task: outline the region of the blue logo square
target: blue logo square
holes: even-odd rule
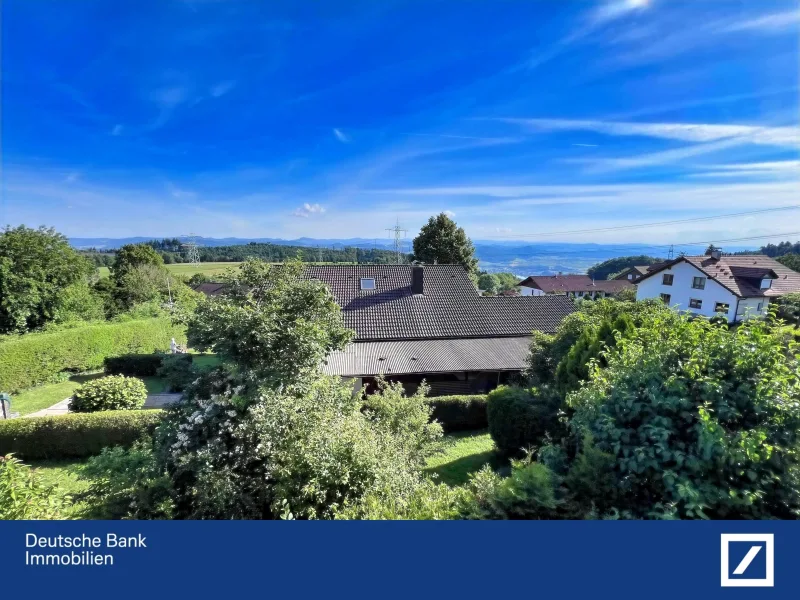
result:
[[[765,542],[753,541],[730,541],[729,548],[728,575],[730,579],[762,579],[766,577],[766,546]],[[760,548],[755,554],[754,547]],[[737,569],[744,571],[738,574]],[[744,560],[746,563],[742,564]]]

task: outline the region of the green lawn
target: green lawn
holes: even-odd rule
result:
[[[29,389],[17,394],[12,395],[12,404],[11,408],[12,412],[18,412],[22,415],[29,414],[49,407],[71,396],[73,392],[81,383],[70,380],[65,382],[45,385]]]
[[[453,433],[444,437],[445,449],[444,453],[435,455],[428,460],[426,473],[438,475],[438,481],[451,485],[461,485],[467,482],[469,474],[477,471],[487,464],[496,469],[502,466],[504,461],[498,455],[493,441],[486,430]]]
[[[173,264],[165,265],[169,271],[177,275],[183,275],[190,276],[197,273],[202,273],[209,276],[220,275],[230,268],[236,267],[241,263],[235,262],[210,262],[208,263],[202,263],[198,265],[188,264]],[[108,267],[98,267],[100,277],[107,277],[110,273]]]

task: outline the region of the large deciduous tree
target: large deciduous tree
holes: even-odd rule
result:
[[[7,227],[0,234],[0,333],[23,332],[39,328],[57,317],[64,301],[63,290],[73,284],[84,283],[94,270],[92,263],[83,257],[70,246],[66,237],[51,228],[32,229],[24,226],[13,228]]]
[[[463,230],[445,212],[429,219],[413,242],[413,260],[431,264],[455,264],[462,265],[471,275],[476,273],[478,261],[474,255],[474,246]]]
[[[113,264],[110,269],[113,278],[118,286],[124,285],[124,278],[131,271],[139,267],[148,266],[160,267],[164,264],[163,259],[153,247],[147,244],[129,244],[121,247],[116,253]]]
[[[222,294],[202,302],[189,320],[187,334],[190,346],[202,350],[209,349],[232,360],[245,372],[252,372],[262,383],[277,384],[294,381],[303,376],[313,374],[330,351],[343,348],[351,339],[353,332],[343,325],[340,309],[331,293],[321,281],[301,278],[303,264],[296,261],[281,265],[272,265],[259,260],[248,260],[239,269],[230,271],[223,279],[227,284]]]

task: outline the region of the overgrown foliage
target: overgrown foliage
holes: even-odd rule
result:
[[[474,246],[463,230],[445,213],[429,218],[428,222],[422,227],[419,234],[413,240],[413,252],[412,259],[418,261],[429,264],[455,264],[463,266],[469,274],[476,275],[478,261],[474,255]]]
[[[699,319],[655,317],[648,326],[637,328],[629,338],[618,341],[618,351],[609,354],[606,369],[595,368],[588,384],[570,396],[569,402],[576,412],[571,424],[574,439],[583,440],[589,434],[596,450],[611,456],[608,473],[613,479],[613,497],[602,498],[587,489],[583,502],[610,503],[623,517],[736,518],[797,518],[800,514],[800,478],[798,452],[800,444],[800,376],[796,343],[787,351],[786,335],[769,321],[750,320],[734,330]]]
[[[588,330],[587,336],[593,337],[605,321],[614,324],[623,314],[631,321],[625,327],[632,325],[636,327],[650,322],[657,317],[667,319],[676,318],[675,313],[658,301],[652,300],[637,302],[626,302],[613,299],[602,299],[580,303],[577,310],[563,319],[554,335],[533,332],[527,368],[525,374],[531,384],[537,387],[550,387],[554,385],[557,370],[580,337]]]
[[[80,386],[74,393],[69,404],[70,412],[81,413],[120,410],[134,410],[139,409],[144,405],[147,395],[147,390],[141,379],[119,375],[111,375],[88,381]]]
[[[777,305],[777,317],[784,320],[790,324],[796,325],[800,325],[800,293],[794,293],[781,296],[772,301]]]
[[[173,337],[180,343],[185,343],[185,329],[163,318],[111,323],[92,324],[53,332],[27,334],[23,336],[0,337],[0,390],[12,392],[48,382],[55,376],[65,371],[74,372],[84,372],[102,368],[107,357],[132,353],[145,354],[167,350]]]
[[[506,454],[520,454],[529,448],[541,446],[548,436],[560,437],[561,429],[557,418],[562,399],[555,394],[511,386],[500,386],[488,394],[487,411],[489,433],[500,451]]]
[[[487,415],[487,395],[454,395],[450,396],[439,396],[428,398],[428,403],[432,408],[432,418],[440,423],[445,432],[484,429],[488,426]]]
[[[0,520],[20,520],[57,519],[62,516],[65,502],[70,500],[57,494],[52,486],[43,485],[35,471],[10,454],[6,456],[0,455]]]
[[[588,379],[592,361],[597,361],[602,368],[607,365],[605,353],[616,345],[619,338],[627,336],[635,327],[633,321],[629,315],[622,313],[613,321],[605,319],[597,326],[590,325],[586,327],[555,370],[555,386],[560,394],[565,395],[569,392],[579,388],[582,382]]]
[[[164,415],[161,410],[143,410],[139,411],[111,411],[13,419],[0,421],[0,454],[13,453],[27,460],[67,458],[81,458],[99,454],[104,447],[119,446],[127,447],[140,438],[151,433]]]
[[[32,229],[21,225],[15,228],[7,227],[0,232],[0,334],[25,332],[38,329],[62,316],[66,319],[65,313],[70,307],[70,297],[76,294],[88,293],[87,286],[88,277],[94,272],[93,264],[71,248],[66,237],[49,228]],[[72,286],[84,286],[81,291]]]

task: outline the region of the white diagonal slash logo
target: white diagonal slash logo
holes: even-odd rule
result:
[[[774,534],[721,534],[721,587],[774,587]],[[756,542],[760,545],[752,545],[734,570],[730,572],[729,557],[729,546],[730,542]],[[761,551],[763,544],[765,551],[765,576],[761,578],[730,577],[739,576],[746,574],[748,568]]]

